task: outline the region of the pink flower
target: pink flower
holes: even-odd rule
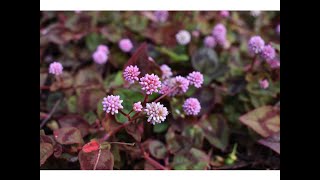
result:
[[[56,75],[61,75],[63,70],[63,67],[61,63],[57,62],[54,62],[50,64],[49,69],[49,73]]]
[[[280,61],[275,59],[273,60],[267,61],[267,62],[270,66],[272,69],[276,69],[280,67]]]
[[[191,40],[191,36],[189,32],[185,30],[180,30],[176,35],[176,39],[179,44],[182,45],[187,45]]]
[[[154,15],[157,21],[162,23],[166,21],[167,21],[169,14],[169,12],[167,11],[156,11],[155,10]]]
[[[269,83],[267,79],[263,79],[265,80],[260,80],[260,82],[259,83],[261,88],[266,89],[269,87]]]
[[[184,113],[185,111],[186,115],[196,115],[200,112],[201,108],[200,103],[198,100],[199,99],[193,98],[190,98],[186,99],[186,100],[183,105]]]
[[[162,72],[162,79],[164,79],[168,78],[172,76],[172,72],[170,67],[165,64],[164,64],[160,66],[160,68]]]
[[[140,84],[142,88],[142,90],[145,90],[146,92],[146,94],[150,95],[154,92],[158,92],[158,88],[161,88],[161,84],[160,79],[157,75],[151,74],[152,75],[146,74],[144,77],[140,78]]]
[[[229,11],[220,11],[220,16],[224,18],[230,17],[228,16],[230,15]]]
[[[257,54],[261,53],[265,45],[265,43],[263,39],[259,36],[252,36],[249,41],[248,44],[248,50],[251,55]]]
[[[97,51],[101,51],[106,53],[108,56],[109,52],[109,48],[105,45],[102,44],[97,47]]]
[[[212,48],[216,46],[216,42],[213,36],[206,36],[204,40],[204,45],[209,48]]]
[[[94,61],[98,64],[105,64],[107,62],[108,58],[107,53],[103,51],[96,50],[93,54],[92,57]]]
[[[131,41],[129,40],[131,39],[123,39],[119,41],[119,48],[124,52],[130,52],[133,47],[133,45]]]
[[[133,109],[135,112],[139,112],[142,111],[143,106],[142,106],[140,101],[136,103],[134,103],[133,108]]]
[[[140,73],[139,68],[136,66],[129,65],[131,66],[127,66],[124,71],[123,74],[124,79],[130,83],[131,84],[135,83],[134,82],[134,81],[138,81],[139,79],[138,77]]]
[[[187,79],[188,79],[190,84],[195,86],[196,88],[200,88],[203,83],[204,79],[203,80],[203,76],[200,72],[196,71],[191,72],[193,73],[189,73],[188,77],[187,75]]]
[[[165,107],[159,102],[156,103],[154,102],[151,103],[147,103],[146,106],[147,107],[143,110],[148,114],[146,115],[150,117],[148,117],[147,121],[154,125],[161,122],[165,121],[167,114],[168,116],[168,111],[166,107]]]
[[[264,46],[261,52],[261,57],[267,61],[269,60],[273,60],[275,58],[276,54],[276,52],[274,48],[270,45],[265,45],[267,46]]]
[[[123,106],[120,104],[124,101],[122,100],[120,100],[120,96],[119,95],[115,96],[114,95],[110,95],[108,96],[103,98],[103,103],[102,101],[103,109],[106,113],[111,113],[112,115],[117,114],[119,109],[123,109]]]
[[[218,24],[213,28],[212,33],[213,37],[215,38],[216,42],[222,46],[224,46],[227,41],[226,34],[227,36],[227,31],[225,26],[224,25],[220,23],[221,24]]]
[[[181,76],[176,76],[175,79],[175,86],[179,86],[178,87],[176,94],[183,94],[188,90],[189,84],[189,80]]]

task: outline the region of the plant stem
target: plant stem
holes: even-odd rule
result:
[[[49,114],[46,118],[46,119],[42,121],[40,125],[40,130],[42,128],[51,117],[56,110],[56,109],[60,103],[61,101],[61,99],[57,100],[54,106]]]
[[[109,142],[107,143],[114,144],[118,144],[123,145],[134,146],[135,144],[136,143],[132,143],[118,142]]]
[[[178,87],[179,86],[175,86],[175,87],[168,91],[164,94],[158,98],[154,101],[152,102],[157,102],[166,96],[170,93],[177,89]]]
[[[142,143],[138,143],[138,145],[142,153],[145,160],[149,162],[147,163],[149,163],[156,168],[160,170],[167,170],[169,169],[165,167],[155,160],[148,155],[148,153],[146,153],[144,149],[141,144]]]
[[[253,59],[249,68],[248,72],[252,72],[257,59],[257,55],[255,55]]]
[[[134,121],[126,121],[128,122],[124,123],[118,127],[114,130],[109,132],[110,133],[105,134],[103,138],[100,140],[101,142],[105,141],[114,134],[121,130],[123,128],[127,126],[133,122]]]
[[[93,170],[96,170],[96,168],[98,164],[100,157],[101,153],[101,149],[99,149],[99,150],[95,164]]]

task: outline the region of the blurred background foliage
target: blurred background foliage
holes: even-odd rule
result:
[[[162,23],[156,22],[152,11],[124,12],[115,11],[101,12],[40,12],[40,121],[46,118],[58,100],[59,104],[49,121],[40,133],[42,169],[80,169],[79,156],[79,145],[94,138],[101,138],[105,132],[110,131],[126,121],[125,116],[118,115],[105,121],[105,114],[102,110],[101,99],[108,94],[120,94],[126,113],[131,110],[133,102],[142,101],[143,97],[137,85],[128,89],[122,78],[122,71],[124,66],[142,43],[147,42],[147,54],[154,59],[156,65],[168,64],[175,75],[185,76],[196,69],[205,75],[204,85],[199,89],[189,88],[187,95],[163,99],[162,103],[168,108],[170,114],[164,123],[153,126],[144,122],[141,130],[127,128],[112,137],[112,141],[132,142],[136,140],[141,142],[150,155],[160,163],[171,169],[280,169],[280,135],[274,133],[280,132],[280,69],[272,69],[261,60],[252,73],[245,70],[252,60],[247,51],[247,40],[254,35],[259,35],[267,42],[277,48],[277,54],[280,59],[280,38],[275,29],[280,22],[280,12],[267,11],[253,17],[252,12],[231,12],[228,18],[221,17],[218,11],[170,11],[168,20]],[[112,144],[111,150],[114,165],[112,169],[153,169],[155,168],[143,159],[138,148]],[[228,47],[205,48],[203,44],[204,37],[211,34],[212,28],[218,23],[223,23],[227,29]],[[187,96],[197,97],[202,107],[199,117],[186,117],[183,113],[181,106]],[[110,50],[108,62],[103,65],[95,64],[91,56],[99,44],[106,44]],[[48,75],[48,65],[55,60],[61,62],[64,68],[63,77],[63,87],[59,86],[52,75]],[[185,29],[192,33],[191,42],[186,46],[178,45],[174,36],[180,29]],[[118,46],[118,41],[123,38],[130,38],[135,48],[129,53],[122,52]],[[59,141],[53,137],[53,132],[69,132],[75,128],[79,134],[74,132],[70,142]],[[270,83],[269,89],[261,89],[258,82],[263,78],[267,78]],[[105,164],[110,168],[110,160],[106,159]],[[159,97],[155,94],[150,99]],[[83,85],[86,88],[75,88]]]

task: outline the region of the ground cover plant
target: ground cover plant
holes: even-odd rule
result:
[[[280,12],[266,11],[239,12],[233,11],[145,11],[132,12],[107,11],[103,12],[72,11],[68,12],[40,12],[40,169],[121,170],[125,169],[136,170],[188,170],[243,169],[280,169]]]

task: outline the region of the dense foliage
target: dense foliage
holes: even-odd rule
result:
[[[40,169],[180,169],[280,169],[280,12],[231,12],[226,11],[154,12],[149,11],[131,12],[91,12],[78,11],[74,12],[40,12]]]

